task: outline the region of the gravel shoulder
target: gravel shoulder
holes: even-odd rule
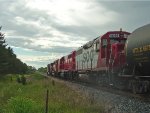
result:
[[[150,103],[148,102],[142,101],[139,99],[132,97],[130,97],[113,93],[99,89],[94,88],[87,86],[72,82],[61,80],[56,78],[52,78],[54,81],[63,83],[67,86],[80,93],[81,93],[87,97],[88,97],[91,102],[92,103],[96,103],[103,104],[103,105],[105,108],[107,113],[150,113]]]

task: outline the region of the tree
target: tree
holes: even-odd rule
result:
[[[3,33],[0,32],[0,74],[10,74],[8,73],[21,74],[26,73],[28,69],[28,66],[19,59],[18,59],[14,53],[12,48],[11,47],[7,47],[7,45],[5,41],[5,37]],[[1,31],[1,26],[0,29]]]
[[[4,37],[4,34],[0,32],[0,73],[2,74],[6,72],[4,71],[6,71],[8,67],[7,56],[7,51]],[[1,26],[0,29],[1,31]]]
[[[4,36],[5,38],[4,34],[0,32],[0,46],[3,47],[1,46],[5,47],[6,45],[5,46],[5,41]],[[1,29],[3,27],[0,27],[0,31]]]
[[[41,67],[37,70],[40,72],[46,73],[47,71],[47,67]]]
[[[34,73],[36,70],[36,68],[32,66],[28,66],[27,73]]]

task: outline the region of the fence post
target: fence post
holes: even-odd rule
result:
[[[46,97],[46,104],[45,113],[48,113],[48,100],[49,90],[47,88]]]

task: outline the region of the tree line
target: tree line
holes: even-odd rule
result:
[[[47,67],[41,67],[37,69],[39,70],[37,71],[44,73],[48,72],[47,71]]]
[[[28,68],[29,70],[31,66],[30,67],[26,65],[28,64],[23,63],[20,59],[17,58],[13,51],[13,49],[6,44],[5,37],[4,33],[1,32],[1,26],[0,28],[0,75],[9,74],[23,74],[28,72]]]

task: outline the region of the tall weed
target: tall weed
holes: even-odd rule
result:
[[[39,105],[32,100],[27,98],[21,97],[13,97],[8,100],[8,104],[6,106],[4,110],[4,113],[41,113],[41,111]]]

